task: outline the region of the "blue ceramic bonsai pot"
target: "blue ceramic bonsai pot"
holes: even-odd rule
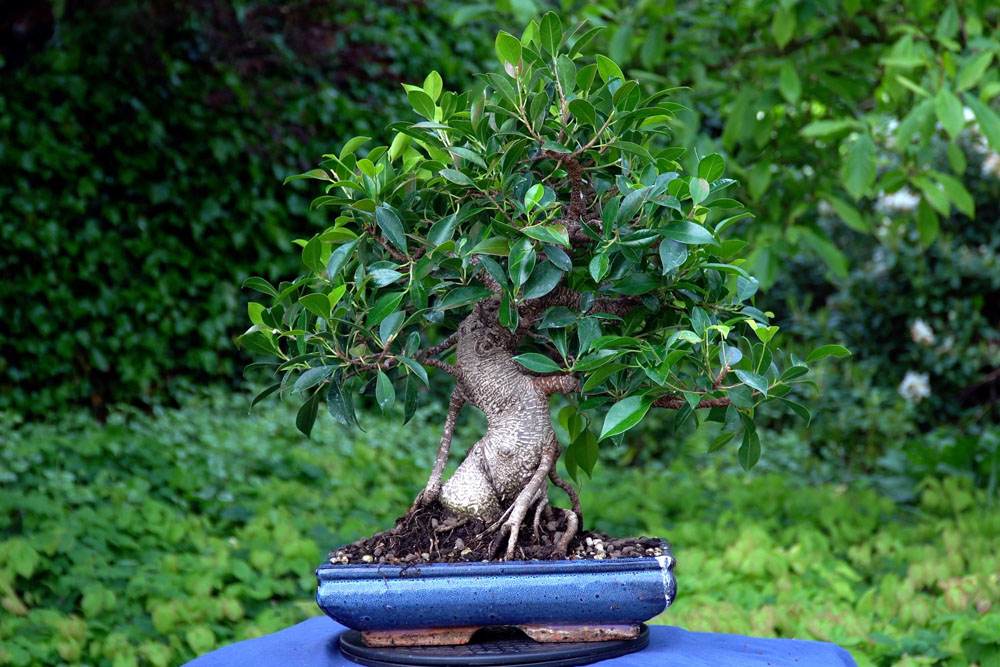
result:
[[[486,626],[518,626],[536,641],[597,641],[638,637],[640,623],[657,615],[670,605],[676,596],[675,561],[668,542],[663,540],[659,556],[594,560],[526,561],[434,564],[405,566],[361,564],[355,565],[323,565],[316,570],[319,584],[316,600],[325,613],[341,624],[361,632],[368,646],[455,644],[466,643],[475,631]]]

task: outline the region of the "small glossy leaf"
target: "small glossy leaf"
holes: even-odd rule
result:
[[[721,177],[725,170],[725,160],[718,154],[711,154],[702,159],[699,163],[698,168],[698,177],[709,182],[714,181]]]
[[[735,370],[734,372],[739,379],[748,386],[766,396],[768,391],[768,382],[764,377],[755,372],[743,370]]]
[[[336,366],[321,366],[323,367],[311,368],[301,373],[297,379],[292,389],[291,393],[295,394],[310,389],[323,381],[331,375],[336,370]]]
[[[806,363],[810,363],[831,356],[838,358],[842,358],[851,355],[851,352],[845,347],[838,345],[824,345],[812,351],[806,358]]]
[[[354,255],[354,250],[358,244],[358,240],[354,240],[340,246],[332,252],[327,262],[326,270],[328,278],[333,281],[347,263]]]
[[[609,258],[603,253],[599,253],[592,258],[589,264],[589,272],[594,281],[599,283],[607,273],[610,263]]]
[[[742,468],[748,472],[759,462],[761,451],[759,436],[755,430],[744,430],[742,443],[737,453],[739,462]]]
[[[692,244],[697,245],[706,244],[719,245],[710,231],[695,223],[687,221],[675,221],[670,223],[665,227],[660,230],[660,233],[667,238],[675,240],[685,244]]]
[[[962,103],[948,87],[942,87],[938,92],[935,98],[935,108],[938,119],[952,138],[956,138],[961,132],[964,127],[965,122]]]
[[[495,49],[502,65],[508,63],[514,66],[519,66],[521,59],[522,47],[520,41],[512,35],[502,30],[498,32],[495,42]]]
[[[304,434],[307,438],[311,436],[311,432],[317,415],[319,401],[321,392],[318,391],[313,394],[305,401],[297,412],[296,421],[296,426],[298,430]]]
[[[412,107],[421,115],[431,121],[435,121],[436,109],[435,104],[430,95],[422,90],[416,89],[407,91],[407,97]]]
[[[551,55],[555,56],[558,52],[563,36],[563,29],[561,21],[555,13],[550,11],[545,14],[542,18],[539,27],[539,36],[542,47],[546,49]]]
[[[650,400],[642,396],[629,396],[613,405],[606,415],[599,440],[625,432],[636,425],[643,419],[651,404]]]
[[[544,373],[558,372],[562,369],[556,362],[541,354],[537,353],[527,353],[513,357],[513,359],[530,370],[535,372]]]
[[[418,361],[402,356],[398,356],[397,359],[411,370],[421,381],[425,386],[429,386],[429,379],[425,368]]]
[[[252,277],[243,282],[243,286],[269,295],[273,297],[277,297],[279,292],[266,280],[259,277]]]
[[[464,186],[474,187],[474,183],[470,177],[464,173],[453,169],[443,169],[438,173],[442,176],[453,183]]]
[[[665,239],[661,241],[659,248],[659,255],[661,262],[661,268],[663,275],[671,270],[680,266],[685,262],[688,256],[688,252],[685,245],[673,239]]]
[[[383,414],[390,409],[395,400],[395,391],[392,382],[382,370],[377,370],[376,387],[375,391],[377,404]]]
[[[402,292],[384,294],[374,304],[368,314],[366,321],[366,327],[371,328],[378,325],[390,314],[397,310],[405,294]]]
[[[613,61],[605,56],[598,54],[596,57],[596,62],[599,74],[604,81],[607,82],[615,78],[625,81],[625,77],[620,67]]]

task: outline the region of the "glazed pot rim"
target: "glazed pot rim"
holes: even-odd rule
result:
[[[372,563],[342,564],[325,563],[314,570],[320,582],[347,579],[431,578],[446,577],[481,577],[485,575],[538,575],[574,573],[583,571],[592,573],[635,572],[654,570],[673,570],[675,562],[669,541],[660,538],[661,555],[625,558],[558,560],[506,561],[444,563],[418,563],[403,565],[393,565]]]

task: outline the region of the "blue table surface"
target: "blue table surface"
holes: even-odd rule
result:
[[[650,626],[650,645],[642,651],[593,664],[617,667],[647,667],[651,665],[670,665],[698,667],[857,667],[847,651],[833,644],[813,641],[782,639],[765,639],[725,634],[690,632],[674,626]],[[347,629],[326,617],[316,617],[276,633],[223,647],[187,663],[187,667],[346,667],[356,665],[342,656],[337,647],[336,638]]]

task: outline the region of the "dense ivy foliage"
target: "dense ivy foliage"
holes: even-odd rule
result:
[[[85,415],[72,415],[58,424],[21,424],[7,414],[0,426],[0,605],[0,663],[9,664],[176,665],[223,644],[277,630],[315,613],[313,568],[329,548],[385,528],[424,483],[438,437],[441,414],[421,408],[405,428],[396,420],[367,415],[368,432],[307,439],[286,427],[294,413],[291,403],[268,405],[248,419],[245,398],[193,399],[185,409],[158,411],[154,417],[114,411],[103,429]],[[750,477],[705,463],[704,452],[715,431],[708,427],[687,438],[669,469],[654,462],[626,469],[611,461],[597,468],[581,497],[593,527],[616,534],[668,535],[674,543],[683,595],[656,621],[699,630],[838,641],[864,666],[993,664],[1000,622],[997,542],[1000,532],[995,504],[967,478],[905,475],[904,482],[916,495],[909,509],[867,489],[867,480],[843,485],[839,467],[817,470],[815,458],[795,454],[807,445],[801,438],[775,442]],[[918,438],[910,446],[943,449],[958,444],[955,433]],[[460,443],[473,442],[483,425],[462,421],[457,436]],[[798,458],[809,468],[776,473],[776,466]]]
[[[311,224],[306,200],[280,181],[328,149],[330,138],[359,133],[381,136],[384,120],[399,114],[398,86],[435,66],[456,82],[468,79],[483,48],[464,38],[453,39],[445,28],[446,3],[341,3],[335,11],[309,2],[287,6],[193,0],[180,3],[66,3],[49,41],[37,51],[19,49],[12,33],[3,50],[11,59],[0,65],[0,166],[0,234],[4,239],[0,293],[0,402],[38,416],[68,403],[89,403],[99,408],[106,401],[152,401],[181,381],[239,377],[233,340],[245,302],[238,285],[252,272],[276,276],[294,269],[284,248]],[[13,3],[8,21],[33,28],[43,3],[31,11]]]

